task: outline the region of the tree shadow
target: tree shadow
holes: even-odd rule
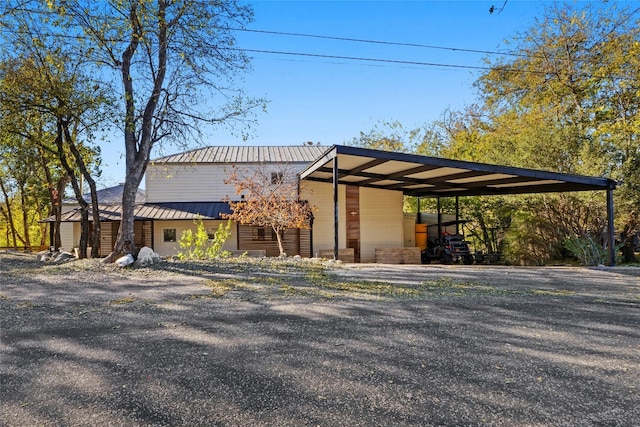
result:
[[[58,300],[36,293],[30,306],[17,304],[17,300],[0,300],[2,316],[1,419],[4,425],[221,425],[291,426],[310,425],[336,426],[409,425],[631,425],[639,419],[640,341],[638,304],[628,303],[633,286],[611,293],[607,299],[595,298],[592,289],[584,292],[534,294],[522,293],[468,294],[415,300],[287,297],[246,299],[240,295],[217,298],[192,298],[187,294],[167,294],[163,299],[149,300],[135,295],[143,288],[129,287],[135,298],[115,304],[102,293],[114,285],[94,283],[95,289],[85,289],[83,298]],[[397,275],[388,281],[408,280]],[[193,278],[201,275],[193,268]]]

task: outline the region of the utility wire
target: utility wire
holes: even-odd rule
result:
[[[356,61],[376,62],[385,63],[422,66],[441,67],[465,69],[486,70],[493,70],[493,67],[463,65],[436,63],[413,61],[398,60],[371,58],[333,55],[292,52],[265,50],[234,48],[224,48],[227,49],[247,52],[297,56],[332,59],[336,59]],[[522,72],[522,70],[508,69],[502,69],[502,71],[513,72]],[[542,71],[538,73],[544,74]]]
[[[400,60],[346,56],[308,53],[304,52],[295,52],[268,50],[225,47],[218,47],[219,50],[230,50],[242,52],[260,53],[269,54],[295,56],[316,58],[335,59],[366,62],[375,62],[393,64],[398,64],[419,66],[438,67],[479,70],[492,70],[493,67],[439,63],[435,63],[416,61]],[[80,40],[85,39],[89,39],[89,37],[84,35],[62,34],[50,33],[52,34],[39,34],[42,36]],[[106,39],[107,42],[125,42],[124,40],[114,39]],[[440,48],[443,49],[450,49],[462,51],[472,52],[472,50],[452,48]],[[373,42],[375,43],[400,44],[391,42]],[[332,38],[328,36],[317,36],[321,37]],[[411,44],[404,44],[410,47]],[[505,70],[515,72],[515,70]],[[526,55],[517,55],[521,57]],[[474,52],[483,52],[481,51],[473,51]],[[230,28],[228,30],[235,30]],[[19,34],[19,32],[14,33]]]
[[[365,39],[342,37],[311,34],[274,31],[253,29],[233,28],[226,28],[229,30],[235,31],[288,36],[313,38],[344,41],[364,43],[388,45],[398,46],[413,47],[460,52],[475,53],[494,55],[501,55],[522,57],[526,57],[528,55],[518,53],[504,52],[451,47],[402,42],[395,42]]]

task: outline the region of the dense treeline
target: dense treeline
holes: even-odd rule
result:
[[[615,196],[615,224],[625,261],[634,262],[632,237],[640,228],[640,28],[639,11],[592,4],[582,10],[557,4],[545,10],[545,16],[531,28],[511,39],[512,54],[489,62],[490,70],[479,77],[475,85],[478,90],[478,101],[463,111],[446,111],[439,122],[411,131],[404,130],[400,123],[385,123],[353,140],[354,144],[458,159],[584,175],[609,177],[619,181]],[[574,255],[576,248],[596,250],[606,241],[606,198],[593,193],[471,198],[461,200],[462,215],[473,221],[468,232],[481,250],[504,252],[513,263],[540,264]],[[415,209],[415,201],[408,200],[408,209]]]

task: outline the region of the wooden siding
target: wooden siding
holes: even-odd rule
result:
[[[101,256],[107,256],[112,250],[114,246],[115,241],[112,234],[117,233],[117,227],[119,223],[104,222],[100,224],[101,230],[101,238],[99,254]]]
[[[257,227],[246,225],[238,225],[238,250],[265,250],[267,256],[276,257],[280,254],[275,234],[272,238],[272,230],[264,227]],[[310,245],[311,231],[308,229],[289,229],[284,233],[283,246],[284,252],[289,256],[299,255],[303,257],[311,257]],[[257,228],[263,228],[267,240],[254,240]]]
[[[360,262],[360,214],[359,187],[357,186],[349,185],[345,187],[346,193],[346,234],[347,248],[352,248],[354,252],[354,262]]]

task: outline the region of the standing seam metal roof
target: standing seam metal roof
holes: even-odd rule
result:
[[[159,158],[151,161],[155,163],[251,163],[274,162],[297,163],[311,163],[331,148],[329,147],[314,145],[302,145],[298,146],[210,146]]]
[[[192,220],[200,218],[204,220],[215,220],[224,219],[222,215],[231,213],[230,205],[226,202],[168,202],[166,203],[152,203],[136,205],[134,213],[135,220]],[[108,205],[99,205],[98,207],[101,221],[120,221],[122,214],[122,206]],[[61,218],[62,222],[81,222],[81,212],[79,208],[63,213]],[[51,216],[42,221],[45,222],[55,222],[55,217]],[[89,217],[92,221],[92,210],[90,207],[89,212]]]

